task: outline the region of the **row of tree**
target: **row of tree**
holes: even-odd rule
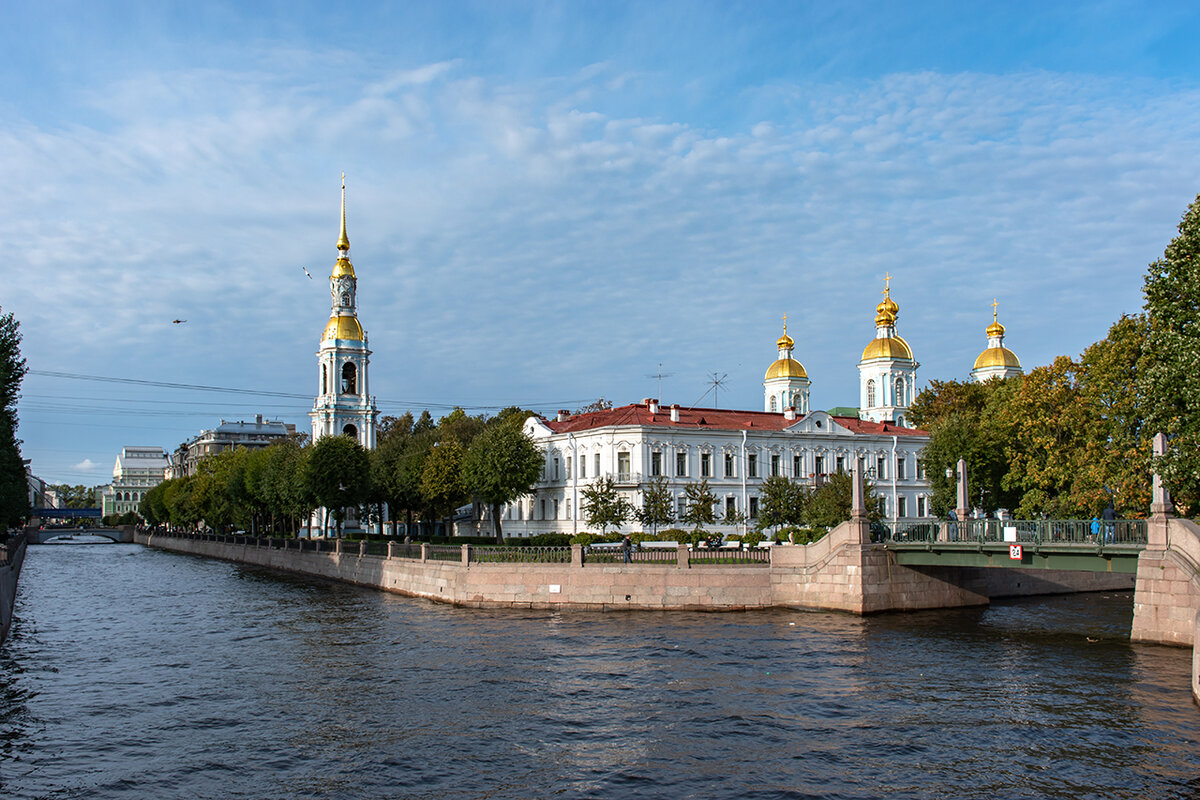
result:
[[[407,521],[449,519],[458,507],[474,502],[489,506],[497,539],[503,541],[500,508],[528,491],[542,473],[543,455],[521,428],[529,413],[513,407],[492,418],[471,417],[458,408],[435,424],[427,411],[414,421],[412,414],[382,419],[375,449],[369,451],[347,436],[325,437],[308,446],[290,438],[260,450],[232,449],[203,458],[192,475],[165,481],[146,493],[138,512],[148,523],[193,526],[201,522],[217,530],[240,529],[293,535],[318,508],[328,509],[339,532],[349,510],[356,510],[378,520],[386,502],[393,522],[402,517]]]
[[[21,337],[19,325],[12,313],[0,314],[0,536],[7,527],[19,525],[29,512],[27,478],[18,440],[16,436],[18,420],[17,407],[20,386],[27,371],[26,361],[20,354]]]
[[[1181,512],[1194,516],[1200,496],[1200,200],[1197,196],[1179,224],[1179,233],[1145,275],[1143,313],[1121,317],[1110,329],[1106,338],[1088,347],[1078,358],[1061,357],[1022,376],[980,384],[937,380],[912,403],[909,419],[932,434],[923,457],[933,487],[932,510],[941,515],[956,505],[953,467],[961,456],[967,463],[972,504],[988,512],[1005,507],[1019,517],[1085,518],[1100,515],[1108,508],[1125,517],[1145,516],[1149,511],[1152,469],[1160,471]],[[1151,441],[1160,430],[1171,439],[1167,455],[1152,465]]]
[[[719,512],[719,500],[705,479],[684,485],[685,503],[681,514],[677,514],[674,495],[665,477],[655,478],[642,489],[641,506],[635,506],[619,492],[614,481],[607,477],[593,482],[581,491],[584,518],[589,526],[598,527],[602,536],[609,526],[619,526],[634,519],[653,532],[678,521],[698,531],[719,521],[728,524],[740,524],[747,521],[744,514],[729,506],[722,516]],[[759,503],[754,525],[758,531],[800,526],[817,529],[829,528],[849,519],[852,499],[852,478],[845,474],[835,474],[817,488],[809,488],[784,476],[769,476],[758,491]],[[868,481],[863,485],[870,519],[878,519],[883,515],[881,502],[874,494],[874,486]]]

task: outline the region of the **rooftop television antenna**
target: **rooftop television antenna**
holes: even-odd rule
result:
[[[719,389],[724,386],[727,377],[727,373],[723,373],[719,375],[715,372],[712,372],[710,378],[709,384],[710,382],[714,395],[714,408],[719,408],[719,403],[718,399],[719,393]]]
[[[646,375],[647,378],[657,378],[658,384],[658,393],[656,398],[661,404],[662,400],[661,386],[662,378],[667,377],[672,377],[673,373],[663,373],[663,366],[662,362],[659,362],[657,373]]]

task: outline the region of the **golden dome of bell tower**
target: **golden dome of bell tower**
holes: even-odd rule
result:
[[[876,307],[875,323],[876,335],[865,347],[858,365],[860,372],[860,418],[876,422],[890,422],[904,426],[907,408],[915,395],[917,362],[909,345],[895,330],[900,306],[890,297],[890,281],[892,277],[889,273],[885,278],[884,298]]]

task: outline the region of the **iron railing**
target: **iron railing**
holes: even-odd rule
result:
[[[461,561],[462,557],[462,549],[461,545],[426,545],[427,559],[431,560],[454,561]]]
[[[960,542],[997,543],[1011,542],[1041,544],[1082,545],[1110,545],[1141,546],[1147,543],[1147,520],[1019,520],[971,519],[973,520],[925,522],[886,528],[886,533],[882,538],[895,542]]]
[[[771,548],[748,548],[744,549],[726,548],[702,549],[697,548],[690,551],[689,556],[689,564],[718,564],[722,565],[745,564],[752,564],[769,566],[771,559]]]
[[[571,547],[558,547],[544,546],[522,547],[480,546],[471,546],[469,557],[471,562],[488,563],[571,563]]]

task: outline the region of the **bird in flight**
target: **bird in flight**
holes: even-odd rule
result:
[[[302,270],[307,277],[311,280],[313,277],[308,271],[305,267],[301,267]]]
[[[180,324],[188,322],[186,321],[188,320],[179,319],[175,319],[171,321],[174,324]]]

